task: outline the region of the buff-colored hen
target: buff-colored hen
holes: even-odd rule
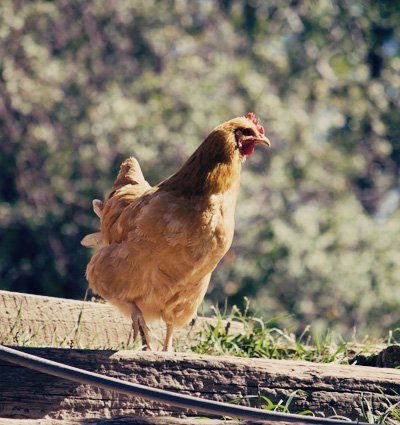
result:
[[[82,244],[97,248],[87,267],[87,276],[91,290],[115,305],[132,318],[135,340],[140,332],[144,345],[151,348],[145,322],[160,319],[166,323],[166,336],[163,350],[171,348],[173,328],[184,326],[191,321],[205,295],[212,272],[231,245],[234,232],[234,214],[239,185],[241,167],[244,159],[252,153],[256,144],[270,145],[263,128],[253,114],[249,113],[244,117],[239,117],[224,123],[215,128],[182,167],[172,176],[152,188],[144,178],[138,162],[133,158],[127,159],[121,166],[118,176],[108,197],[104,202],[94,201],[93,208],[101,220],[100,232],[84,237]]]

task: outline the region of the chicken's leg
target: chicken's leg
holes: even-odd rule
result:
[[[143,347],[144,345],[144,350],[151,350],[150,339],[148,332],[147,326],[142,313],[135,303],[133,303],[132,313],[131,315],[132,321],[133,335],[133,339],[135,342],[140,332]]]
[[[172,336],[174,328],[172,324],[167,323],[166,330],[166,335],[162,351],[168,352],[166,351],[172,351]]]

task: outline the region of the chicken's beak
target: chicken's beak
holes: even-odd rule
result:
[[[266,146],[271,147],[271,143],[269,139],[265,136],[263,135],[262,137],[254,139],[257,145],[258,144],[262,144]]]

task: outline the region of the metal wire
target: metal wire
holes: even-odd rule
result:
[[[347,425],[351,424],[368,425],[363,422],[354,422],[293,414],[288,414],[219,402],[176,393],[160,389],[151,388],[143,385],[127,382],[46,359],[0,345],[0,359],[12,363],[82,384],[90,385],[132,396],[140,397],[149,400],[199,412],[220,416],[227,416],[247,420],[267,420],[271,422],[284,422],[308,424],[326,424]]]

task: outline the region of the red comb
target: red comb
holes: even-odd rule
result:
[[[250,112],[246,114],[246,118],[250,120],[250,121],[256,125],[258,132],[262,135],[264,135],[264,129],[261,125],[259,121],[260,120],[255,117],[254,113]]]

